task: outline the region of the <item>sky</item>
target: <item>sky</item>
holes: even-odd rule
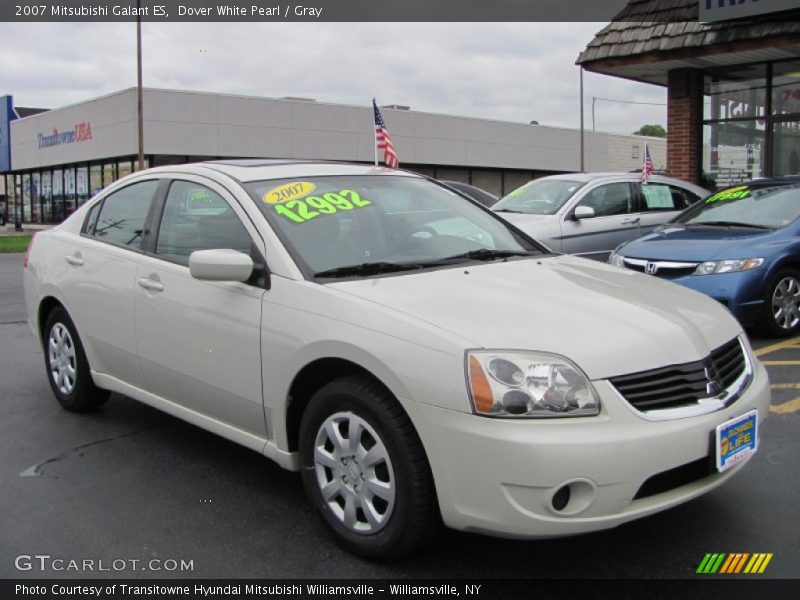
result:
[[[574,61],[603,23],[147,23],[143,24],[144,86],[149,87],[249,95],[276,98],[290,96],[314,98],[321,102],[368,105],[375,96],[379,105],[400,104],[419,111],[502,120],[579,128],[579,70]],[[136,85],[136,32],[134,23],[0,23],[0,94],[12,94],[17,106],[56,108]],[[585,127],[592,129],[591,104],[595,96],[595,128],[599,131],[630,134],[646,123],[666,124],[666,92],[664,88],[586,72],[584,78]],[[638,104],[611,102],[607,99],[646,103]]]

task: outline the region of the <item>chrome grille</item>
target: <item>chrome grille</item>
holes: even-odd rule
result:
[[[610,382],[627,402],[640,411],[644,412],[689,406],[703,399],[712,398],[725,394],[748,368],[741,343],[737,338],[711,352],[704,360],[687,363],[611,378]]]
[[[685,262],[650,260],[630,258],[624,257],[622,260],[626,268],[640,272],[667,279],[690,275],[694,273],[699,263],[695,262]]]

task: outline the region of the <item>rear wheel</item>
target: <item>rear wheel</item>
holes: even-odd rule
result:
[[[765,297],[765,304],[761,324],[762,332],[773,337],[785,337],[793,335],[800,331],[800,271],[786,268],[778,272],[769,285]]]
[[[340,544],[355,554],[371,559],[393,559],[405,556],[427,543],[438,530],[440,521],[432,475],[421,443],[408,417],[394,398],[385,388],[368,378],[346,377],[324,385],[312,398],[303,416],[300,431],[300,454],[304,486],[311,502]]]
[[[108,398],[110,392],[98,388],[93,382],[83,347],[74,325],[67,312],[58,306],[49,313],[45,323],[43,335],[45,364],[49,383],[57,400],[67,410],[81,412],[93,409],[103,404]]]

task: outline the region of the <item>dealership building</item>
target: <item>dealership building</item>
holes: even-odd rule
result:
[[[621,13],[592,39],[577,61],[585,70],[662,86],[667,89],[667,171],[669,175],[713,187],[720,187],[754,178],[800,174],[800,11],[797,0],[658,0],[630,0]]]
[[[145,166],[156,166],[223,158],[290,158],[374,162],[374,125],[371,105],[347,106],[300,98],[269,98],[144,88],[143,111]],[[8,224],[58,223],[100,189],[135,170],[138,148],[137,90],[132,88],[65,107],[46,111],[13,107],[10,95],[2,98],[0,130],[0,211]],[[581,132],[577,129],[426,113],[399,106],[381,108],[402,167],[441,179],[470,183],[499,196],[538,176],[580,171]],[[648,143],[656,170],[666,166],[666,145],[663,139],[585,131],[584,140],[585,171],[632,170],[641,168],[644,144]]]

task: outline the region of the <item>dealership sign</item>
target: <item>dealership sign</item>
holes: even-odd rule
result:
[[[38,148],[44,148],[59,145],[85,141],[92,139],[91,123],[87,121],[75,125],[73,129],[67,131],[61,132],[54,128],[51,134],[47,135],[43,134],[38,134]]]

